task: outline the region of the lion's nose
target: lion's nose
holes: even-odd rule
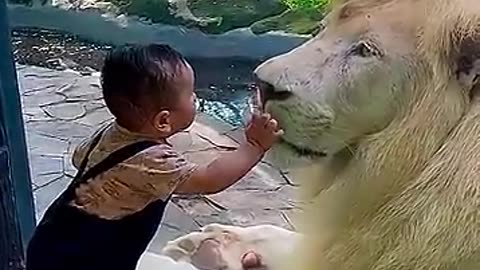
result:
[[[257,76],[255,76],[255,82],[257,86],[260,90],[260,96],[263,107],[269,100],[284,100],[288,98],[292,95],[291,91],[285,90],[280,90],[276,88],[271,84],[267,82],[262,80]]]

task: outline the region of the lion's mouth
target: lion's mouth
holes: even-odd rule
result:
[[[285,140],[286,139],[282,139],[282,142],[295,152],[301,156],[320,157],[325,157],[327,156],[327,152],[323,151],[318,151],[314,150],[304,147],[298,146]]]
[[[253,91],[255,91],[251,98],[249,106],[250,106],[250,111],[253,112],[257,110],[261,112],[265,112],[265,103],[270,99],[280,100],[284,100],[291,96],[291,93],[287,92],[282,92],[274,93],[273,86],[269,84],[258,80],[251,86]],[[321,151],[317,151],[304,147],[298,146],[294,144],[289,142],[282,137],[282,142],[290,148],[295,152],[301,156],[320,157],[326,157],[328,153]]]

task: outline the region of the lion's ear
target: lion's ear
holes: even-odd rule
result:
[[[480,34],[475,37],[469,37],[465,38],[459,43],[456,60],[456,72],[457,78],[462,86],[466,89],[471,90],[480,83]]]

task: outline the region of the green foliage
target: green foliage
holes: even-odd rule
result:
[[[283,13],[279,15],[270,17],[256,22],[251,26],[251,30],[256,34],[262,34],[274,30],[278,30],[287,32],[291,33],[304,34],[310,34],[318,29],[318,22],[323,18],[323,14],[321,10],[311,9],[300,10],[288,10]]]
[[[250,26],[253,32],[259,34],[275,30],[301,34],[310,34],[318,29],[318,23],[328,11],[331,0],[188,0],[188,7],[192,13],[198,20],[191,20],[176,16],[176,10],[171,7],[168,0],[103,0],[112,3],[123,13],[130,15],[134,15],[150,19],[153,23],[161,23],[175,25],[183,25],[190,28],[196,28],[206,33],[219,34],[237,28]],[[17,2],[32,1],[34,0],[6,0],[12,2]]]
[[[331,0],[281,0],[282,4],[287,7],[287,10],[281,14],[276,16],[272,16],[254,23],[251,28],[254,33],[259,34],[274,30],[279,30],[292,33],[303,34],[311,34],[318,30],[319,26],[319,20],[320,22],[329,10]]]
[[[316,9],[323,10],[329,5],[330,1],[331,0],[282,0],[283,2],[289,9],[294,10],[309,10]]]
[[[248,27],[253,23],[268,17],[277,15],[281,13],[286,9],[284,5],[276,0],[188,0],[189,7],[193,14],[198,17],[221,17],[221,23],[217,25],[212,24],[205,27],[199,27],[204,31],[210,33],[221,33],[233,29],[241,27]]]
[[[172,14],[170,14],[168,3],[168,1],[162,0],[110,0],[123,12],[125,12],[130,15],[136,15],[141,17],[145,17],[151,19],[154,23],[158,22],[170,24],[175,24],[177,21]]]

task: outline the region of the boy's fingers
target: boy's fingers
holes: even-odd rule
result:
[[[278,129],[278,121],[274,119],[270,119],[267,124],[267,128],[271,130],[275,130],[274,131]]]
[[[263,115],[262,113],[261,119],[264,124],[268,124],[268,122],[271,118],[271,115],[268,113],[264,113]]]
[[[252,251],[245,252],[241,258],[241,261],[243,269],[256,269],[262,266],[261,258],[259,254],[252,250]]]
[[[261,116],[259,114],[255,113],[254,112],[251,116],[250,120],[247,125],[247,128],[251,128],[250,127],[258,125],[259,121],[261,121]]]
[[[275,136],[279,137],[284,135],[284,133],[283,129],[278,129],[280,130],[274,132]]]
[[[255,122],[259,120],[260,119],[260,115],[257,113],[252,113],[251,120],[251,122]]]

